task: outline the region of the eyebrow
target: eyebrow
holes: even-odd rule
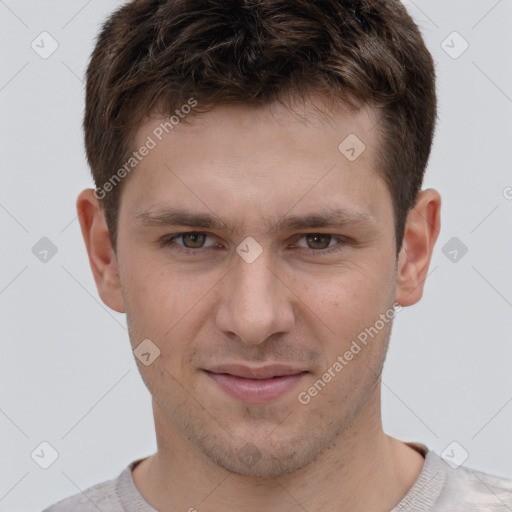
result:
[[[363,226],[374,225],[376,218],[364,209],[348,210],[338,209],[304,215],[283,216],[276,221],[265,219],[263,221],[269,231],[274,232],[281,230],[296,230],[327,227]],[[225,230],[233,233],[236,229],[236,224],[228,224],[217,216],[210,214],[199,213],[180,208],[168,207],[162,209],[141,211],[135,215],[136,222],[140,227],[185,226],[197,228]]]

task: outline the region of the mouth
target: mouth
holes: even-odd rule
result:
[[[213,381],[224,393],[239,400],[250,403],[262,403],[279,398],[291,390],[309,372],[301,369],[282,365],[272,365],[258,368],[239,365],[221,365],[204,371],[207,377]]]

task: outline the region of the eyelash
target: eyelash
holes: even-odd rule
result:
[[[186,231],[188,232],[183,232],[164,237],[160,242],[161,247],[165,247],[190,255],[196,255],[205,250],[214,249],[216,246],[202,247],[194,249],[184,247],[183,245],[174,243],[174,240],[185,235],[196,234],[205,235],[210,238],[209,233],[198,231]],[[328,233],[316,233],[315,232],[302,234],[296,239],[298,241],[307,236],[316,235],[322,235],[331,236],[329,243],[333,240],[337,241],[338,243],[325,249],[315,249],[299,248],[306,252],[309,255],[317,256],[326,255],[341,250],[348,242],[347,238],[340,236],[332,235]]]

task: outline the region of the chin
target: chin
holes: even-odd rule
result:
[[[194,443],[201,453],[218,466],[233,474],[250,477],[271,478],[280,477],[297,471],[313,462],[320,454],[329,448],[330,443],[313,438],[309,440],[302,435],[295,438],[271,440],[269,436],[267,438],[258,440],[248,440],[244,442],[233,443],[234,438],[216,439],[210,437],[193,439]]]

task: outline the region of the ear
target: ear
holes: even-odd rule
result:
[[[94,189],[86,189],[79,194],[76,203],[77,212],[92,271],[100,297],[105,304],[112,309],[121,313],[125,313],[124,299],[122,293],[117,260],[110,239],[103,210],[94,194]]]
[[[439,193],[433,189],[419,191],[414,208],[410,210],[406,222],[402,246],[399,256],[397,270],[397,287],[396,302],[404,306],[408,306],[417,303],[422,297],[425,279],[426,279],[435,243],[440,232],[440,220],[441,198]]]

